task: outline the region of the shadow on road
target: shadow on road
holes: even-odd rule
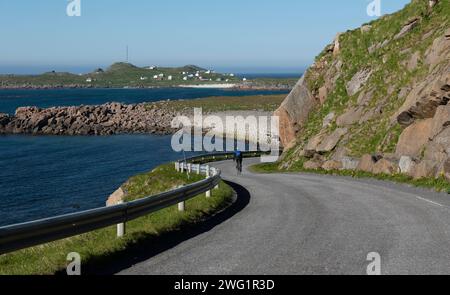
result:
[[[176,246],[185,241],[211,230],[218,225],[229,219],[242,210],[249,204],[250,198],[250,193],[243,187],[235,183],[225,181],[228,185],[232,187],[237,194],[237,200],[228,208],[208,218],[204,221],[193,225],[185,225],[179,231],[164,234],[158,237],[149,237],[137,245],[129,247],[128,249],[110,255],[106,257],[97,259],[87,265],[83,265],[83,275],[111,275],[131,267],[134,265],[147,260],[163,252]]]

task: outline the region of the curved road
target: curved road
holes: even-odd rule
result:
[[[245,188],[240,190],[239,201],[246,199],[246,204],[231,217],[198,234],[123,271],[119,274],[177,274],[182,275],[275,274],[366,274],[368,252],[380,253],[382,274],[450,274],[450,195],[373,180],[356,180],[351,178],[303,174],[279,174],[261,175],[248,172],[246,162],[244,176],[235,177],[234,166],[229,161],[214,164],[222,170],[224,178]]]

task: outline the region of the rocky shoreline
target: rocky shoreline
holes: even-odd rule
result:
[[[179,113],[169,108],[165,108],[163,103],[159,107],[145,103],[129,105],[118,103],[108,103],[103,105],[91,106],[65,107],[55,107],[46,109],[42,109],[35,107],[22,107],[17,109],[14,116],[6,114],[0,114],[0,134],[22,134],[45,135],[103,135],[126,134],[146,134],[165,135],[172,134],[175,130],[171,128],[171,122]]]

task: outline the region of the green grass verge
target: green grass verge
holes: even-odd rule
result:
[[[417,187],[432,189],[438,192],[446,192],[450,194],[450,183],[443,177],[435,179],[436,178],[425,178],[417,180],[403,174],[387,175],[389,174],[375,174],[361,171],[343,170],[333,170],[329,171],[322,169],[315,170],[300,168],[300,165],[296,165],[289,169],[279,169],[279,163],[265,163],[263,164],[258,164],[250,167],[250,171],[257,173],[307,173],[327,175],[346,176],[356,178],[369,178],[411,185]]]
[[[185,225],[196,223],[226,207],[231,203],[233,193],[231,188],[222,182],[217,190],[213,190],[212,197],[207,199],[204,194],[186,202],[186,212],[178,212],[176,205],[127,223],[125,237],[120,239],[116,237],[116,230],[114,226],[66,239],[0,256],[0,275],[7,275],[52,274],[65,269],[67,264],[66,257],[69,252],[78,252],[82,258],[82,265],[88,265],[96,263],[108,262],[108,259],[113,259],[114,255],[142,242],[169,232],[179,230]],[[191,174],[189,178],[184,174],[176,172],[173,164],[163,165],[148,173],[132,177],[123,187],[129,191],[127,201],[169,190],[180,185],[194,182],[204,178],[200,176]]]
[[[191,112],[193,108],[202,108],[204,113],[220,112],[227,111],[266,111],[271,112],[276,110],[287,96],[286,94],[277,95],[265,95],[247,96],[225,97],[212,97],[190,100],[180,100],[165,102],[158,102],[149,104],[149,107],[154,107],[161,108],[163,104],[165,109],[169,108],[177,111],[182,112],[187,110]]]

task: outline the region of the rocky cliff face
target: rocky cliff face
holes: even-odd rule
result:
[[[333,43],[326,47],[276,112],[280,116],[281,138],[287,150],[281,164],[285,168],[297,165],[315,169],[355,169],[376,173],[405,173],[417,178],[450,176],[450,1],[414,0],[402,10],[394,14],[385,16],[360,28],[337,35]]]

